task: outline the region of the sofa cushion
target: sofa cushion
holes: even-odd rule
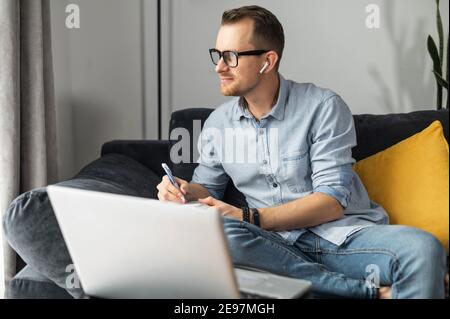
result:
[[[173,137],[170,141],[170,148],[180,141],[185,137],[181,135],[177,136],[171,136],[170,132],[177,132],[176,129],[186,129],[189,133],[189,162],[175,163],[171,161],[170,162],[171,169],[174,175],[181,178],[189,181],[191,178],[194,170],[198,164],[194,161],[198,159],[193,157],[197,148],[197,143],[200,131],[194,132],[194,121],[199,121],[200,128],[203,128],[204,123],[213,110],[208,108],[195,108],[193,109],[185,109],[178,111],[172,113],[169,129],[169,138]],[[181,148],[179,153],[181,153]]]
[[[423,130],[436,120],[440,121],[443,127],[444,135],[448,143],[449,135],[449,112],[447,108],[442,110],[434,110],[416,111],[407,113],[389,114],[366,114],[354,115],[355,128],[357,137],[357,145],[352,150],[352,156],[358,161],[381,151]]]
[[[416,227],[429,232],[439,239],[448,252],[449,228],[449,155],[448,144],[443,135],[442,126],[439,121],[435,121],[426,129],[376,154],[357,162],[354,167],[366,188],[371,199],[383,206],[389,214],[390,224],[398,224]]]
[[[10,205],[3,219],[4,233],[10,245],[21,257],[27,264],[47,278],[53,281],[59,286],[66,289],[75,298],[85,297],[81,287],[66,287],[66,281],[68,274],[66,269],[72,262],[58,225],[45,187],[29,191],[17,197]],[[141,164],[128,157],[113,153],[101,157],[84,168],[72,179],[57,183],[62,186],[149,198],[156,198],[156,186],[161,179]]]
[[[115,153],[124,155],[133,159],[140,163],[161,177],[165,174],[161,166],[161,162],[169,163],[169,140],[114,140],[105,143],[102,145],[101,154],[103,156],[110,153]]]
[[[12,279],[6,291],[6,298],[11,299],[72,299],[73,297],[64,289],[55,284],[54,282],[33,269],[29,266],[26,266]]]

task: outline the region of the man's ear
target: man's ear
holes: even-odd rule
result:
[[[279,58],[278,54],[274,51],[270,51],[266,53],[266,60],[268,61],[269,65],[266,69],[267,72],[269,72],[276,67],[277,64],[279,60]]]

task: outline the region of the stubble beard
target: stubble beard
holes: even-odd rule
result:
[[[227,85],[222,85],[221,83],[220,87],[221,93],[225,96],[239,96],[241,95],[241,91],[239,89],[239,85],[237,82],[237,80],[234,80],[233,82]]]
[[[238,80],[235,79],[233,82],[227,85],[222,85],[220,86],[221,92],[224,96],[238,96],[240,97],[245,95],[249,92],[255,87],[257,86],[257,82],[252,86],[248,88],[242,88]]]

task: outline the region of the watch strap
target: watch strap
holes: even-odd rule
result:
[[[250,211],[248,206],[244,206],[242,207],[243,217],[243,221],[246,222],[250,222]]]
[[[259,212],[256,208],[252,208],[253,224],[254,224],[259,227],[260,227],[260,216]]]

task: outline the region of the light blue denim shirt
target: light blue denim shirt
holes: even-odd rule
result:
[[[206,120],[198,144],[200,157],[191,181],[203,185],[213,197],[221,200],[230,177],[238,190],[243,193],[249,206],[256,208],[278,206],[303,197],[315,192],[321,192],[333,197],[344,207],[344,216],[340,219],[308,228],[312,232],[337,245],[341,245],[349,235],[365,227],[377,224],[388,224],[388,217],[383,207],[370,200],[364,186],[352,167],[354,161],[351,150],[356,144],[356,134],[352,115],[350,109],[339,95],[328,89],[321,88],[309,83],[298,83],[285,79],[280,74],[280,86],[277,103],[268,114],[257,121],[242,103],[242,98],[236,97],[218,107]],[[289,244],[293,244],[306,229],[297,229],[278,232]]]

